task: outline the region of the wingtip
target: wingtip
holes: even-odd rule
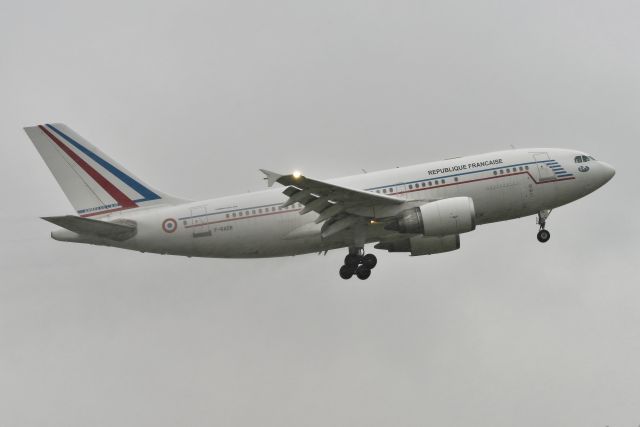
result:
[[[265,176],[265,178],[269,187],[273,186],[273,184],[279,180],[283,175],[264,169],[259,169]]]

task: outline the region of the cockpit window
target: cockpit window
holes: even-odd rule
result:
[[[596,161],[596,159],[592,156],[588,156],[590,160]]]
[[[580,156],[576,156],[574,159],[575,163],[580,163],[592,161],[592,160],[595,161],[596,159],[591,156],[581,155]]]

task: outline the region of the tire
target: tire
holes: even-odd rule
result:
[[[339,274],[341,278],[347,280],[351,278],[355,272],[355,269],[346,265],[344,265],[339,269]]]
[[[362,265],[368,268],[369,269],[373,269],[377,264],[377,259],[375,255],[371,254],[366,254],[363,258]]]
[[[539,242],[543,243],[547,242],[550,238],[550,232],[544,229],[542,230],[540,230],[537,235],[537,238]]]
[[[364,280],[368,279],[371,274],[371,270],[368,268],[364,266],[359,266],[356,271],[355,273],[360,280]]]
[[[354,254],[349,254],[344,258],[344,263],[346,266],[353,267],[354,269],[360,264],[361,260],[361,256]]]

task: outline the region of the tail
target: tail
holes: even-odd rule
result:
[[[27,134],[51,171],[58,183],[80,217],[98,216],[118,211],[163,204],[168,205],[178,204],[186,201],[165,194],[151,188],[109,157],[103,153],[64,124],[47,124],[24,128]]]

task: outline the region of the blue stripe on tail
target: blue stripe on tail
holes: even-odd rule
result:
[[[160,199],[161,197],[137,181],[118,169],[114,166],[97,155],[79,143],[50,124],[45,125],[58,134],[68,142],[108,171],[137,192],[144,198],[142,201],[147,201]]]

